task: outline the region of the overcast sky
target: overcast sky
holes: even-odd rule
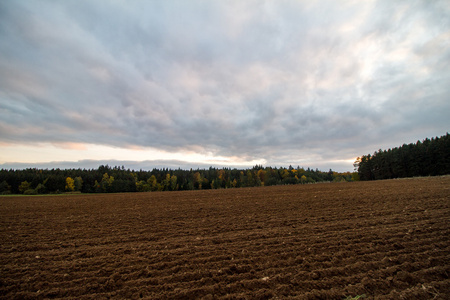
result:
[[[323,170],[352,171],[355,157],[430,137],[444,135],[450,128],[450,1],[413,1],[195,1],[79,1],[0,1],[0,168],[51,167],[97,167],[99,163],[122,164],[135,168],[216,166],[245,167],[261,164],[265,166],[300,166]]]

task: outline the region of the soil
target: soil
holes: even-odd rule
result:
[[[89,299],[343,299],[365,295],[365,299],[450,299],[450,176],[367,182],[338,183],[199,191],[20,197],[0,197],[0,299],[42,299],[46,298]]]

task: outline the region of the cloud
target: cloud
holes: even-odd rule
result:
[[[265,161],[269,164],[287,165],[296,161],[320,165],[324,162],[345,161],[380,148],[393,147],[427,137],[445,134],[450,126],[446,112],[450,111],[449,63],[450,7],[445,1],[412,1],[405,3],[382,1],[314,1],[307,3],[292,1],[267,2],[253,1],[205,1],[99,2],[85,1],[43,2],[16,1],[0,3],[0,141],[6,143],[51,143],[63,145],[101,145],[118,148],[149,147],[175,153],[193,150],[218,156]]]

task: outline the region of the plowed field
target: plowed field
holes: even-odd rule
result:
[[[366,182],[286,186],[199,191],[117,194],[22,197],[0,197],[0,298],[28,299],[53,298],[76,299],[128,298],[167,299],[339,299],[364,295],[369,299],[450,299],[450,176],[442,177]]]

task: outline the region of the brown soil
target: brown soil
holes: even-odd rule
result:
[[[125,298],[172,299],[343,299],[365,294],[367,299],[450,299],[450,176],[442,177],[366,182],[305,185],[202,191],[31,197],[0,197],[0,299],[29,299],[52,298],[79,299]]]

